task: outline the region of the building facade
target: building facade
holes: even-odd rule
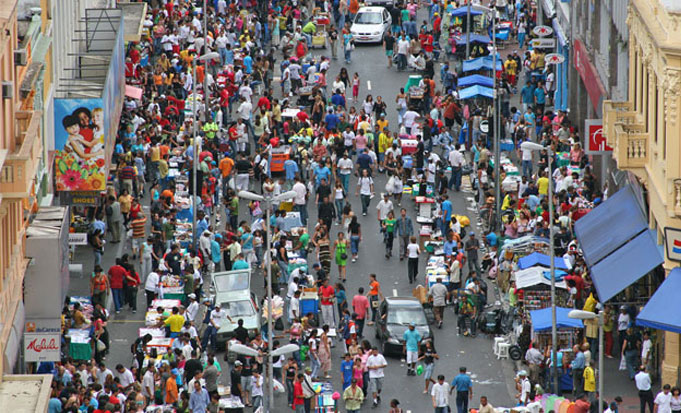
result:
[[[603,133],[609,146],[613,147],[613,157],[619,169],[633,172],[646,190],[650,228],[657,232],[658,244],[664,244],[664,227],[681,229],[681,118],[681,18],[681,3],[673,0],[630,0],[627,22],[629,28],[628,45],[628,98],[620,101],[603,101]],[[663,345],[657,346],[662,356],[660,371],[662,383],[679,384],[681,360],[681,341],[678,334],[667,332],[659,332],[664,335]],[[667,272],[677,265],[665,254],[665,268]]]

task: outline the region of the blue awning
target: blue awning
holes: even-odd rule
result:
[[[489,87],[494,87],[494,83],[493,78],[476,74],[460,78],[458,81],[458,87],[464,87],[474,85],[479,85]]]
[[[553,18],[555,19],[552,19],[552,27],[554,30],[555,35],[558,40],[558,41],[563,48],[567,45],[567,40],[563,30],[557,18]]]
[[[681,333],[681,304],[678,298],[678,292],[681,291],[681,268],[674,268],[665,280],[659,287],[639,314],[636,319],[636,324],[639,326],[668,331],[677,333]]]
[[[552,310],[550,307],[542,309],[530,311],[530,318],[533,330],[536,332],[550,331],[552,327]],[[558,329],[565,328],[583,328],[584,326],[582,320],[578,319],[573,319],[568,316],[568,314],[573,308],[568,308],[556,307],[556,325]]]
[[[656,245],[656,241],[650,231],[645,230],[634,238],[590,268],[591,276],[601,302],[605,302],[652,270],[664,261]]]
[[[476,85],[459,91],[459,99],[467,99],[481,97],[490,98],[494,98],[494,90],[490,88],[482,86]]]
[[[647,229],[647,221],[631,187],[627,185],[605,201],[575,223],[575,233],[583,251],[585,260],[588,266],[591,267],[619,248],[625,243],[643,231]]]
[[[462,67],[463,72],[476,71],[482,69],[493,70],[494,65],[493,62],[493,56],[489,55],[491,56],[486,56],[468,60],[464,61]],[[502,62],[500,57],[497,57],[496,70],[498,71],[502,70]]]
[[[520,269],[524,269],[532,267],[538,265],[548,268],[550,267],[550,257],[541,253],[535,252],[519,259],[518,262],[518,266]],[[554,260],[556,269],[568,271],[569,269],[565,263],[563,257],[555,257]]]
[[[480,43],[487,44],[491,43],[491,41],[490,36],[471,33],[470,36],[470,40],[471,44],[474,43]],[[457,46],[460,45],[466,45],[467,43],[467,37],[469,37],[465,34],[462,34],[461,38],[456,41]]]
[[[452,17],[466,17],[468,13],[468,8],[466,7],[461,7],[452,11],[451,14]],[[470,9],[471,16],[475,16],[484,14],[481,12],[483,11],[475,10],[471,5],[471,11]]]

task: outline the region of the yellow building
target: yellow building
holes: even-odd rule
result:
[[[619,169],[633,172],[647,189],[650,227],[657,231],[659,244],[664,244],[664,227],[681,228],[681,29],[681,3],[677,0],[630,0],[628,15],[629,37],[629,75],[628,102],[605,101],[603,105],[603,132],[610,146],[614,148],[613,154]],[[679,383],[681,344],[678,333],[660,332],[660,337],[664,336],[664,345],[656,347],[663,351],[660,371],[663,383],[674,385]],[[671,262],[665,253],[665,268],[667,272],[679,264]]]

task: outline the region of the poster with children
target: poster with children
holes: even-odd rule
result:
[[[105,118],[102,99],[95,98],[91,99],[54,99],[55,140],[55,178],[57,191],[99,191],[105,189],[106,181],[105,138]]]

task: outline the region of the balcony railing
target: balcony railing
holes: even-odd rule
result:
[[[37,170],[42,151],[42,142],[40,134],[40,125],[41,111],[16,111],[17,126],[16,147],[14,151],[8,154],[1,171],[0,176],[0,192],[6,198],[26,198],[30,193],[31,189]]]
[[[620,124],[615,124],[614,128],[615,150],[614,154],[617,158],[618,166],[623,169],[632,168],[644,168],[648,160],[649,150],[648,151],[649,134],[641,130],[637,127],[630,128]]]

